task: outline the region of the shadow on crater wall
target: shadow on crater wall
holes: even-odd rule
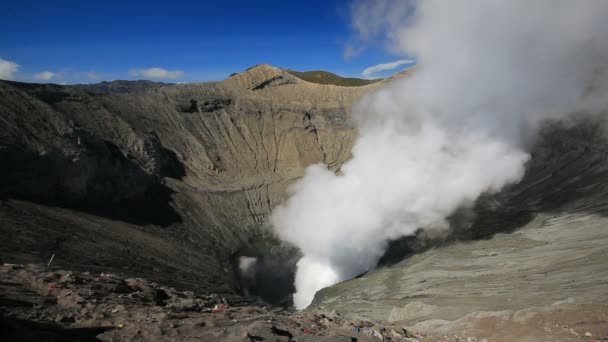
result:
[[[165,159],[158,176],[146,173],[132,159],[126,158],[117,146],[107,141],[88,143],[86,149],[77,156],[68,156],[58,151],[51,151],[43,155],[15,146],[0,146],[0,158],[4,166],[0,169],[0,198],[12,198],[31,201],[36,203],[73,209],[105,217],[142,225],[153,224],[165,227],[182,220],[177,212],[171,207],[173,191],[163,184],[162,176],[180,179],[185,175],[184,168],[173,152],[165,149]]]

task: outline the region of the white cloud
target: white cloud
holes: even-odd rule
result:
[[[150,78],[162,78],[175,79],[180,77],[184,75],[184,71],[180,70],[176,70],[172,71],[162,68],[156,67],[145,69],[133,69],[128,72],[134,76],[142,76]]]
[[[416,62],[415,60],[409,59],[401,59],[403,60],[392,61],[394,62],[385,63],[374,65],[365,69],[361,74],[365,77],[371,77],[375,74],[382,71],[391,70],[405,64],[411,64]]]
[[[44,71],[34,75],[34,78],[35,80],[48,81],[58,76],[58,75],[59,74],[48,71]]]
[[[91,80],[97,80],[101,78],[101,75],[98,73],[94,71],[90,71],[86,73],[86,77]]]
[[[0,79],[12,80],[13,79],[15,74],[18,70],[20,66],[16,63],[9,61],[0,58]]]

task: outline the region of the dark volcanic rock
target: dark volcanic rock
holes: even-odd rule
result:
[[[79,84],[74,86],[89,93],[96,94],[121,94],[143,92],[153,89],[156,89],[167,85],[171,85],[171,83],[165,83],[146,80],[129,81],[123,80],[118,80],[109,82],[105,81],[94,84]]]
[[[91,341],[169,340],[236,341],[349,341],[350,328],[337,319],[330,321],[325,317],[309,314],[294,314],[262,306],[241,305],[227,301],[220,296],[180,291],[141,279],[123,279],[114,275],[71,272],[60,270],[49,271],[46,267],[35,265],[6,265],[0,266],[0,300],[3,304],[0,308],[0,333],[5,340],[12,341],[30,340]],[[165,304],[151,301],[148,293],[141,295],[145,288],[163,289],[166,296]],[[54,303],[46,303],[42,298],[47,296],[51,296],[57,299]],[[55,286],[49,286],[49,278],[63,280]],[[108,286],[113,284],[128,284],[126,290]],[[215,305],[215,298],[220,298],[224,305]],[[81,294],[83,300],[74,300],[75,294]],[[362,335],[362,341],[370,341]]]

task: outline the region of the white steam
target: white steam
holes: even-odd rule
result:
[[[410,78],[394,82],[385,88],[368,95],[355,106],[353,116],[359,130],[359,137],[353,148],[353,158],[343,165],[340,176],[335,174],[322,165],[309,166],[303,178],[293,187],[291,198],[272,213],[271,222],[279,237],[299,246],[304,256],[297,264],[295,306],[305,308],[319,289],[355,276],[375,266],[390,239],[412,234],[418,229],[449,229],[446,218],[461,206],[472,203],[483,193],[499,191],[506,184],[519,181],[524,173],[524,164],[529,158],[526,148],[542,120],[559,117],[595,105],[605,105],[593,94],[601,94],[605,84],[596,77],[608,61],[608,1],[602,0],[480,0],[404,2],[388,1],[363,2],[354,6],[356,27],[367,36],[382,34],[391,41],[393,50],[416,56],[420,65]]]

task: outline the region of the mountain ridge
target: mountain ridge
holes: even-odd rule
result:
[[[73,86],[92,93],[117,93],[140,92],[165,86],[172,86],[181,84],[218,83],[223,82],[237,75],[250,74],[258,74],[259,70],[262,74],[269,73],[280,74],[279,70],[283,71],[290,75],[295,76],[296,79],[316,84],[330,85],[352,87],[364,86],[375,83],[381,82],[386,79],[393,77],[394,75],[385,78],[367,79],[352,77],[343,77],[332,72],[323,70],[297,71],[291,69],[278,67],[263,63],[257,64],[241,72],[236,72],[231,74],[226,78],[222,80],[198,82],[162,82],[145,79],[133,80],[121,80],[103,81],[95,83],[86,83],[72,84],[67,86]],[[50,85],[56,83],[46,83]]]

